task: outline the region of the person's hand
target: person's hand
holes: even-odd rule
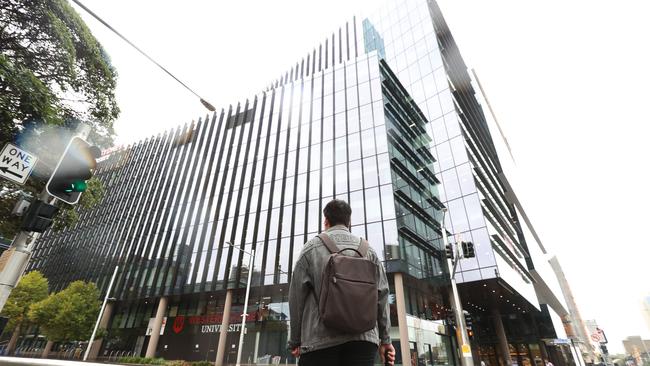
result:
[[[395,359],[395,350],[392,344],[381,344],[379,348],[380,357],[382,361],[382,365],[385,365],[387,362],[390,366],[394,365]],[[388,351],[387,358],[388,359],[385,359],[386,351]]]
[[[291,354],[296,358],[298,358],[300,355],[300,347],[296,347],[292,349]]]

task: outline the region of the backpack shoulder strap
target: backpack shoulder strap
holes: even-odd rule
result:
[[[325,245],[329,252],[333,254],[338,252],[339,250],[335,243],[332,240],[325,232],[318,234],[318,236],[320,239]]]
[[[365,258],[367,255],[369,244],[367,240],[363,238],[360,238],[360,244],[358,250],[359,253]]]

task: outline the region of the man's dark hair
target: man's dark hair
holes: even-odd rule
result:
[[[350,225],[351,212],[351,208],[349,204],[342,200],[337,199],[333,199],[328,203],[323,210],[323,214],[328,221],[331,226],[338,225],[345,225],[346,227]]]

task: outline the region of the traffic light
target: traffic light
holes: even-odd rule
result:
[[[453,310],[449,310],[446,315],[446,318],[445,316],[448,325],[456,327],[455,314]]]
[[[465,324],[466,328],[469,330],[471,330],[473,325],[473,319],[470,313],[468,312],[464,312]]]
[[[73,137],[66,148],[46,186],[46,189],[49,194],[69,204],[76,204],[79,200],[81,193],[87,189],[87,182],[93,175],[92,171],[96,166],[96,159],[102,154],[96,146],[92,146],[80,137]]]
[[[607,346],[603,344],[600,345],[602,353],[606,355],[610,354],[608,352]]]
[[[471,258],[475,257],[474,244],[471,242],[462,242],[461,244],[464,258]]]
[[[447,244],[445,247],[446,258],[451,259],[453,260],[454,258],[453,248],[451,244]]]
[[[47,230],[51,226],[54,215],[58,212],[58,207],[46,203],[39,200],[32,203],[29,208],[23,219],[21,229],[27,231],[37,232],[41,233]]]

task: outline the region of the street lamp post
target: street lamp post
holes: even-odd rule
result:
[[[455,279],[456,266],[459,259],[458,251],[455,244],[451,251],[455,254],[453,259],[448,259],[448,263],[451,270],[450,276],[452,292],[452,307],[455,313],[456,320],[456,324],[458,328],[457,335],[461,344],[461,366],[474,366],[469,339],[467,333],[464,314]],[[448,243],[447,232],[444,224],[447,211],[447,208],[443,208],[442,229],[443,244],[446,249]]]
[[[255,256],[255,251],[253,248],[250,253],[233,245],[231,242],[225,242],[233,248],[249,255],[249,263],[247,284],[245,297],[244,304],[244,310],[242,314],[242,321],[240,330],[240,334],[238,350],[237,355],[236,366],[241,366],[241,359],[244,337],[245,325],[248,306],[253,268],[253,264]]]
[[[84,354],[83,361],[86,361],[90,351],[93,342],[104,312],[113,284],[119,268],[119,266],[116,266],[104,298],[103,303],[100,309],[96,323],[90,339],[88,342],[88,345]]]

